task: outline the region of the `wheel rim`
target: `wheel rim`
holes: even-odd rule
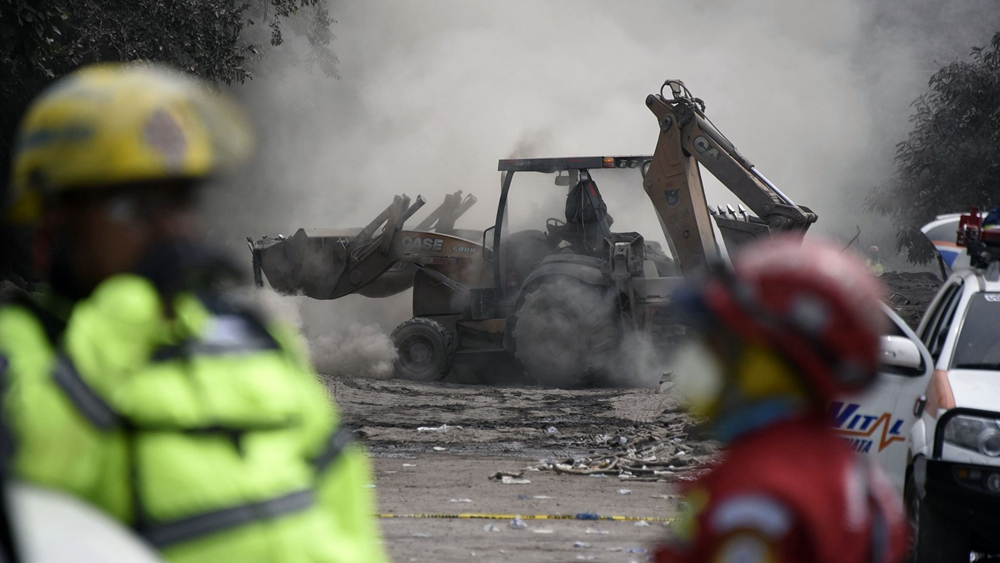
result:
[[[415,335],[405,340],[400,347],[399,359],[403,366],[413,371],[422,372],[432,368],[434,363],[434,344],[429,338],[419,335]]]

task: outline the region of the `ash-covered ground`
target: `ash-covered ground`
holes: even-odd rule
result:
[[[364,438],[376,468],[376,489],[383,514],[437,514],[480,513],[508,515],[495,520],[419,518],[381,519],[382,527],[392,558],[397,561],[551,561],[555,560],[638,561],[668,534],[668,523],[653,521],[526,520],[524,529],[511,528],[509,515],[584,514],[670,519],[677,513],[677,482],[693,477],[717,451],[715,444],[689,439],[690,421],[667,389],[562,390],[533,387],[493,387],[328,376],[326,382],[345,419]]]
[[[916,329],[924,312],[943,282],[938,275],[927,272],[914,273],[900,272],[888,272],[878,277],[886,290],[886,301],[912,329]]]
[[[365,441],[373,459],[380,512],[401,515],[455,515],[461,513],[520,515],[590,513],[611,516],[670,518],[676,515],[679,487],[684,480],[693,478],[718,452],[716,443],[700,441],[691,435],[691,422],[667,388],[566,390],[531,387],[498,387],[331,376],[325,380],[345,419]],[[449,518],[387,518],[380,521],[393,560],[406,562],[583,560],[617,562],[638,561],[669,534],[669,523],[647,521],[526,520],[524,529],[511,528],[508,516],[493,520]],[[888,303],[914,328],[942,281],[932,273],[892,273],[882,275]]]

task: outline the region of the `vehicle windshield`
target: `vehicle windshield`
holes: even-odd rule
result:
[[[976,293],[970,300],[965,319],[958,338],[952,363],[952,368],[981,369],[991,369],[1000,370],[1000,321],[1000,293]]]

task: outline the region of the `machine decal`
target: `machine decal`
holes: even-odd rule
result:
[[[830,407],[830,419],[836,433],[844,437],[852,449],[859,453],[870,453],[873,445],[876,431],[881,427],[881,431],[878,437],[878,447],[876,451],[880,452],[893,443],[905,441],[900,432],[904,422],[902,418],[894,421],[891,413],[886,412],[876,415],[859,412],[861,405],[852,403],[846,404],[839,402],[833,402]]]
[[[465,254],[473,254],[477,251],[474,247],[452,246],[451,250],[456,253]]]
[[[707,139],[703,136],[697,136],[694,141],[694,146],[699,153],[712,158],[717,158],[719,155],[719,151],[713,147],[711,145]]]
[[[410,250],[425,250],[442,251],[445,240],[443,238],[439,238],[412,236],[403,236],[400,241],[403,247]]]
[[[666,201],[668,205],[672,207],[677,205],[679,201],[679,195],[678,190],[672,189],[665,192]]]

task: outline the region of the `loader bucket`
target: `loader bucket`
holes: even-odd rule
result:
[[[273,289],[281,293],[295,295],[301,294],[316,299],[329,299],[347,264],[347,245],[349,237],[326,234],[310,234],[304,229],[300,228],[290,238],[266,239],[258,242],[255,249],[261,270]]]

